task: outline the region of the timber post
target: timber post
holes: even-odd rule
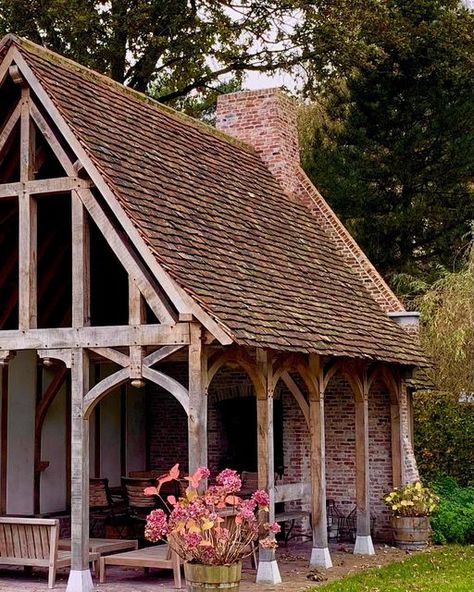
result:
[[[189,401],[188,424],[188,445],[189,473],[191,474],[199,467],[207,467],[208,457],[207,428],[207,365],[207,356],[202,337],[202,329],[199,323],[191,322],[190,327],[190,342],[188,352],[189,374]]]
[[[92,592],[94,588],[89,567],[89,420],[84,418],[84,397],[89,388],[89,361],[87,352],[81,348],[71,350],[71,403],[72,411],[71,432],[72,436],[71,451],[71,548],[72,557],[71,566],[67,587],[67,592]]]
[[[268,352],[261,350],[256,350],[258,370],[262,377],[264,386],[263,392],[257,392],[257,443],[258,465],[258,487],[267,491],[270,497],[268,522],[273,522],[275,518],[275,484],[274,455],[273,410],[273,385],[272,364]],[[256,579],[256,583],[278,584],[282,581],[274,549],[260,549]]]
[[[313,542],[310,561],[310,567],[321,567],[328,568],[332,567],[332,561],[329,553],[327,527],[326,494],[325,445],[324,385],[322,370],[319,358],[310,353],[310,375],[313,380],[314,388],[309,389],[309,416],[310,440],[311,497],[312,530]]]
[[[356,494],[357,522],[356,539],[354,549],[354,554],[375,555],[370,529],[371,518],[370,509],[369,462],[369,436],[368,413],[368,387],[365,372],[359,392],[355,392],[355,421],[356,451]]]

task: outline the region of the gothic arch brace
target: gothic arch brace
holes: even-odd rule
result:
[[[87,394],[84,399],[84,418],[89,419],[95,406],[113,390],[130,379],[130,368],[126,367],[105,378],[94,386]],[[187,414],[189,414],[189,395],[187,390],[177,381],[161,372],[145,366],[143,368],[143,377],[163,388],[174,396],[182,406]]]

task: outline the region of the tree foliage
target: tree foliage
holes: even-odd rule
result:
[[[455,0],[398,0],[385,3],[366,26],[365,34],[370,35],[374,49],[369,60],[349,77],[338,79],[319,94],[317,104],[304,112],[305,165],[310,175],[372,260],[389,279],[401,272],[425,278],[436,276],[439,265],[450,268],[457,259],[474,212],[474,12],[465,9]]]
[[[376,0],[316,0],[310,3],[297,0],[114,0],[108,1],[87,0],[0,0],[0,33],[11,32],[24,36],[144,92],[152,90],[161,101],[174,101],[196,90],[202,91],[228,81],[225,77],[241,80],[243,72],[256,71],[272,72],[281,70],[303,73],[302,67],[311,80],[321,80],[340,72],[346,71],[367,58],[371,49],[360,37],[361,23],[371,6],[377,6]]]
[[[433,367],[426,370],[436,388],[432,391],[417,393],[414,398],[415,436],[415,448],[420,471],[425,478],[432,478],[441,472],[454,477],[461,483],[474,482],[474,403],[463,402],[463,394],[474,396],[474,241],[463,266],[458,272],[446,273],[416,300],[421,311],[422,329],[421,336],[423,346],[433,361]]]

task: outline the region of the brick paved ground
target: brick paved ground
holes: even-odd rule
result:
[[[297,544],[278,550],[283,583],[279,586],[255,585],[255,572],[246,564],[240,592],[302,592],[316,583],[307,577],[312,573],[307,566],[310,549],[309,544]],[[176,592],[168,572],[154,570],[148,575],[144,575],[143,570],[122,569],[111,567],[108,571],[107,583],[96,586],[97,592]],[[317,578],[336,579],[363,569],[382,565],[405,558],[407,553],[390,547],[376,546],[377,555],[371,557],[353,556],[350,547],[338,545],[332,549],[333,569],[315,574]],[[19,568],[6,568],[0,570],[0,590],[16,592],[47,592],[46,573],[36,572],[32,575],[27,575]],[[64,591],[66,587],[66,575],[64,571],[58,575],[56,589]]]

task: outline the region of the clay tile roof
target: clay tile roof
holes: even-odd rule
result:
[[[28,42],[15,40],[26,61],[107,182],[121,205],[142,235],[159,262],[185,291],[190,295],[241,344],[284,350],[373,359],[406,364],[423,364],[424,360],[415,341],[388,318],[343,260],[331,238],[322,230],[306,207],[289,200],[255,152],[210,127],[185,117],[107,79]]]

